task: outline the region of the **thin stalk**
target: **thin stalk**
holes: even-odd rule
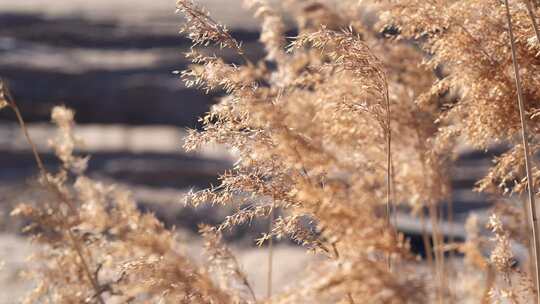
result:
[[[529,258],[527,266],[532,277],[536,275],[534,259],[533,247],[531,242],[530,239],[532,238],[532,234],[529,227],[531,227],[531,221],[529,216],[529,205],[526,199],[522,200],[522,204],[523,216],[527,215],[526,220],[523,226],[524,230],[524,234],[527,235],[526,244],[528,251],[528,258]],[[533,278],[535,282],[536,282],[536,278]]]
[[[447,282],[448,288],[450,295],[450,299],[454,300],[456,295],[452,292],[453,290],[453,280],[452,280],[455,276],[457,272],[456,271],[454,262],[455,258],[455,254],[454,250],[450,250],[448,260],[446,264],[446,272],[448,275]],[[448,243],[453,245],[455,241],[453,225],[454,223],[454,206],[453,197],[450,197],[448,202],[447,209],[447,214],[448,212],[447,218],[449,225],[448,234]]]
[[[430,242],[426,230],[425,211],[423,207],[421,211],[422,235],[425,249],[428,260],[428,265],[430,265],[433,275],[439,278],[439,256],[436,250],[438,242],[436,241],[437,237],[436,231],[438,231],[437,219],[433,217],[431,206],[434,203],[429,202],[428,208],[429,216],[431,220],[432,226],[432,237],[433,247]],[[424,177],[424,187],[427,188],[427,183],[426,181],[427,175],[426,158],[423,152],[427,150],[425,144],[422,138],[419,125],[415,123],[415,129],[417,136],[417,141],[420,148],[419,156]],[[433,256],[435,261],[433,263]],[[442,293],[441,289],[440,291],[441,295]]]
[[[394,163],[392,158],[391,160],[391,190],[392,202],[397,202],[395,190],[396,189],[395,180],[395,168]],[[397,204],[393,203],[391,213],[392,211],[392,222],[394,233],[397,237],[398,231],[397,232],[398,223]]]
[[[396,205],[397,200],[395,191],[396,187],[395,182],[395,169],[393,160],[390,154],[391,170],[390,178],[391,186],[391,196],[392,206],[391,213],[392,217],[391,218],[392,222],[391,229],[392,227],[392,232],[397,242],[399,240],[398,225],[397,203]],[[400,272],[399,266],[400,262],[399,256],[393,260],[394,272]]]
[[[448,242],[449,244],[453,244],[455,240],[454,233],[453,225],[454,223],[454,205],[453,198],[450,196],[447,207],[447,218],[449,225],[448,234]],[[454,252],[453,250],[449,252],[449,255],[450,259],[454,258],[455,256]]]
[[[391,111],[387,80],[382,68],[378,72],[379,76],[382,80],[384,84],[384,93],[386,117],[386,125],[384,126],[386,135],[386,223],[389,230],[395,237],[398,233],[395,231],[396,227],[393,227],[391,222],[392,204],[392,179],[393,175],[392,160],[392,142],[391,119]],[[390,254],[387,254],[387,266],[389,271],[392,271],[392,262]]]
[[[269,218],[269,236],[270,234],[268,253],[268,259],[267,263],[268,267],[267,272],[267,298],[270,299],[272,295],[272,291],[273,265],[273,239],[272,234],[274,215],[274,206],[272,206],[272,207]]]
[[[25,122],[20,111],[9,90],[4,81],[4,93],[9,106],[15,114],[19,125],[24,134],[26,140],[31,147],[34,158],[40,172],[40,174],[47,187],[56,191],[53,191],[63,203],[69,207],[71,211],[74,211],[74,207],[71,201],[56,188],[49,179],[48,174],[36,146],[30,136]],[[105,304],[105,302],[101,295],[102,291],[97,279],[90,270],[90,268],[83,252],[83,246],[70,229],[67,229],[67,234],[72,246],[79,258],[84,272],[91,284],[96,294],[95,296],[100,304]]]
[[[30,136],[24,120],[20,111],[18,107],[14,101],[8,89],[6,84],[4,82],[4,91],[9,106],[15,114],[19,125],[24,135],[26,140],[30,146],[36,163],[41,174],[45,176],[46,170],[42,160],[37,150],[37,148]]]
[[[428,266],[431,270],[434,275],[436,272],[435,267],[434,269],[433,255],[431,243],[429,239],[429,237],[427,233],[425,215],[425,211],[422,209],[420,213],[421,226],[422,238],[428,264]]]
[[[386,198],[386,223],[389,230],[393,232],[391,221],[391,212],[392,208],[391,191],[391,133],[388,128],[387,140],[386,144],[387,158],[387,173],[386,189],[387,193]],[[390,253],[389,255],[388,253],[386,259],[388,270],[391,271],[392,266]]]
[[[516,49],[513,32],[511,15],[509,7],[508,0],[504,0],[506,11],[509,37],[510,41],[515,80],[516,85],[521,126],[526,172],[528,189],[529,207],[529,214],[531,221],[531,226],[534,248],[533,253],[535,265],[537,303],[540,304],[540,241],[538,238],[538,221],[536,211],[534,189],[534,184],[531,165],[531,160],[528,139],[528,134],[523,95],[519,71],[519,66],[517,60]]]
[[[525,0],[528,13],[531,20],[532,25],[537,39],[537,44],[540,44],[540,33],[539,31],[535,13],[534,10],[533,5],[531,2],[531,0]]]
[[[441,276],[441,293],[445,292],[444,291],[444,290],[448,290],[447,285],[447,267],[446,258],[444,252],[444,248],[445,242],[443,232],[438,228],[439,247],[440,262],[441,272],[440,270]],[[442,204],[438,204],[438,209],[437,207],[438,214],[438,218],[439,222],[443,221],[444,219],[444,205]]]
[[[438,303],[443,303],[443,290],[444,286],[443,271],[444,266],[442,258],[442,245],[440,241],[440,235],[438,225],[438,215],[437,208],[433,202],[431,202],[428,207],[432,228],[432,236],[435,258],[435,263],[437,279],[439,283],[438,298]]]

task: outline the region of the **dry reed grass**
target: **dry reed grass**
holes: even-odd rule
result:
[[[20,205],[12,214],[30,218],[31,224],[26,230],[48,247],[36,257],[43,265],[31,272],[39,283],[27,303],[178,303],[532,303],[538,286],[538,252],[534,198],[540,173],[531,157],[539,152],[540,68],[536,2],[404,0],[388,1],[345,1],[335,8],[313,1],[283,1],[280,8],[263,0],[249,1],[249,6],[261,21],[261,40],[268,55],[258,63],[247,58],[240,42],[191,0],[178,0],[178,10],[187,18],[183,29],[193,41],[192,66],[180,74],[189,86],[225,93],[202,120],[204,129],[191,132],[184,148],[192,150],[215,142],[236,150],[240,158],[233,169],[222,176],[218,187],[191,194],[187,202],[194,206],[206,203],[236,205],[239,210],[216,227],[201,227],[210,261],[199,266],[182,253],[174,232],[165,228],[153,215],[139,212],[129,194],[83,176],[87,159],[72,154],[78,139],[72,135],[73,111],[60,107],[53,110],[52,119],[59,127],[59,137],[51,143],[63,164],[57,173],[49,173],[34,152],[44,190],[43,200]],[[458,143],[463,141],[482,149],[497,141],[515,144],[512,149],[497,158],[488,175],[478,183],[478,190],[502,196],[517,196],[528,187],[530,204],[525,209],[508,201],[495,207],[488,223],[492,239],[481,233],[475,216],[467,222],[468,238],[462,243],[446,242],[440,228],[444,200],[449,198],[451,189],[449,175]],[[223,244],[220,233],[259,217],[269,217],[269,231],[258,240],[259,244],[282,238],[291,239],[324,258],[288,291],[258,299],[234,256]],[[408,210],[424,224],[429,220],[433,231],[422,232],[428,267],[412,253],[407,238],[396,230],[396,210]],[[235,51],[244,64],[234,64],[198,49],[212,43]],[[512,243],[530,246],[530,268],[515,264]],[[290,10],[299,32],[293,39],[283,36],[286,28],[278,11]],[[14,110],[25,133],[24,120],[4,85],[0,105]],[[366,7],[373,8],[379,18],[375,25],[364,24],[357,18]],[[462,267],[447,255],[446,250],[456,250],[464,254]]]

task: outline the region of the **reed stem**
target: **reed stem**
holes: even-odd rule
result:
[[[540,44],[540,33],[538,27],[537,21],[536,19],[535,8],[534,8],[532,3],[530,2],[533,0],[525,0],[528,13],[531,20],[532,25],[537,39],[537,44]]]
[[[55,187],[49,179],[49,175],[40,156],[36,146],[33,141],[28,131],[27,127],[20,110],[11,94],[5,81],[0,80],[3,85],[4,92],[8,105],[14,112],[19,125],[24,135],[27,142],[30,146],[36,163],[40,172],[42,179],[46,186],[52,190],[57,195],[61,202],[68,206],[70,211],[74,212],[75,208],[72,202]],[[106,304],[101,294],[102,292],[97,278],[91,271],[88,263],[85,257],[83,247],[80,242],[71,230],[67,228],[67,235],[72,246],[80,260],[83,271],[87,278],[90,282],[95,293],[96,298],[100,304]]]
[[[511,50],[514,73],[517,92],[518,105],[521,124],[523,147],[528,188],[529,210],[529,216],[531,220],[531,226],[534,248],[533,253],[535,264],[535,277],[536,285],[537,303],[540,304],[540,254],[540,241],[538,238],[538,223],[535,203],[534,184],[532,172],[532,167],[528,139],[527,119],[525,114],[524,101],[519,70],[519,66],[517,61],[516,48],[514,38],[511,15],[509,7],[508,0],[504,0],[506,12]]]
[[[272,233],[274,217],[274,206],[272,206],[272,208],[270,212],[269,221],[269,233],[270,237],[269,242],[267,268],[268,266],[267,273],[267,298],[270,299],[272,295],[272,290],[273,268],[273,240]]]

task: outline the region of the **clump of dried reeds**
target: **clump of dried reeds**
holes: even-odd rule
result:
[[[60,127],[59,137],[52,142],[63,165],[57,174],[48,173],[35,152],[46,194],[42,201],[21,205],[13,213],[32,219],[29,231],[48,247],[37,258],[43,265],[35,272],[41,280],[32,299],[43,302],[49,297],[55,302],[153,301],[207,303],[242,303],[259,301],[234,255],[223,244],[220,233],[258,218],[270,218],[270,230],[259,239],[259,243],[287,237],[322,257],[314,269],[292,290],[266,298],[268,303],[361,303],[530,302],[538,288],[533,282],[539,265],[526,269],[513,263],[512,243],[531,244],[525,219],[529,211],[530,223],[535,223],[534,203],[523,210],[509,203],[498,204],[488,224],[493,239],[478,229],[476,216],[467,221],[468,238],[461,244],[446,244],[440,225],[443,211],[442,201],[449,199],[451,162],[461,142],[483,149],[498,141],[515,145],[497,159],[487,176],[478,183],[478,190],[502,194],[520,193],[527,187],[532,204],[540,173],[529,157],[538,152],[540,68],[536,5],[530,2],[468,1],[428,1],[408,0],[386,1],[346,1],[335,7],[314,1],[285,1],[278,5],[263,0],[247,1],[261,23],[261,41],[268,55],[258,63],[248,57],[241,43],[203,9],[190,0],[178,0],[178,10],[187,18],[183,30],[193,41],[192,66],[180,75],[190,87],[225,93],[202,119],[203,131],[191,131],[184,147],[189,151],[214,142],[236,150],[239,158],[234,168],[221,176],[219,186],[191,194],[187,199],[192,206],[204,203],[235,205],[242,207],[216,227],[201,227],[209,256],[208,265],[199,266],[181,253],[175,232],[167,229],[151,215],[139,213],[127,192],[84,177],[86,159],[72,154],[77,141],[71,131],[73,113],[64,107],[53,110],[53,119]],[[412,253],[407,238],[398,231],[400,212],[411,212],[422,224],[427,266]],[[244,64],[233,64],[215,54],[196,50],[211,44],[234,51]],[[295,38],[284,37],[286,27],[280,11],[290,11],[299,33]],[[463,266],[448,262],[447,249],[464,253]],[[377,16],[376,24],[365,24],[356,18],[368,9]],[[0,103],[15,110],[25,131],[23,119],[11,98],[5,96]],[[532,245],[530,263],[534,264],[535,249]]]
[[[81,303],[164,302],[215,303],[237,303],[233,294],[220,288],[211,276],[207,267],[198,265],[184,254],[175,232],[167,229],[151,214],[143,214],[137,209],[129,191],[95,181],[83,174],[87,159],[73,154],[77,141],[72,131],[74,112],[64,107],[53,108],[52,119],[59,127],[57,139],[50,141],[63,165],[57,173],[50,173],[44,166],[31,140],[15,102],[9,97],[2,100],[15,111],[35,153],[37,163],[41,170],[40,182],[43,187],[35,201],[22,203],[13,210],[12,215],[26,218],[32,223],[25,228],[25,233],[31,234],[33,241],[41,245],[39,250],[32,258],[35,262],[35,268],[27,274],[36,282],[36,287],[26,298],[25,303]],[[216,251],[219,245],[211,242],[208,248]],[[214,253],[217,260],[227,258]]]

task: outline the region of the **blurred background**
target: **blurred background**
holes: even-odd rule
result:
[[[209,147],[197,153],[186,154],[181,148],[186,128],[199,128],[198,117],[205,113],[215,98],[187,88],[173,71],[187,68],[184,53],[189,50],[190,42],[178,33],[182,20],[175,12],[175,0],[24,0],[20,1],[0,0],[0,76],[5,78],[29,125],[30,132],[49,167],[54,170],[58,163],[48,147],[47,139],[54,136],[55,129],[49,122],[50,111],[54,105],[62,104],[76,110],[77,133],[84,141],[84,147],[78,152],[91,155],[88,172],[91,177],[131,189],[141,209],[153,212],[170,227],[175,226],[186,239],[186,250],[198,258],[201,244],[196,235],[197,223],[217,224],[231,211],[224,208],[205,207],[194,209],[185,207],[182,198],[190,189],[202,189],[217,183],[217,176],[232,166],[235,157],[222,147]],[[33,186],[37,171],[29,149],[10,111],[1,111],[0,116],[0,261],[2,267],[0,274],[1,303],[15,303],[31,286],[19,277],[27,266],[26,257],[37,245],[30,245],[19,230],[24,225],[8,216],[12,207],[27,198],[26,189]],[[456,224],[446,223],[444,232],[459,239],[463,234],[462,220],[471,209],[481,211],[487,206],[486,198],[471,191],[472,185],[486,171],[492,154],[465,150],[458,160],[454,176],[454,208]],[[214,17],[229,27],[233,36],[244,42],[249,58],[263,58],[263,50],[258,41],[258,24],[244,8],[241,0],[202,0],[202,4],[207,7]],[[254,239],[267,229],[267,222],[255,222],[249,227],[240,227],[226,236],[258,292],[264,294],[266,277],[265,250],[254,247]],[[288,242],[280,242],[274,254],[274,284],[276,292],[293,276],[298,276],[311,257]],[[419,224],[402,215],[399,221],[401,230],[410,235],[414,247],[420,243]],[[239,59],[224,52],[225,60],[234,62]]]

